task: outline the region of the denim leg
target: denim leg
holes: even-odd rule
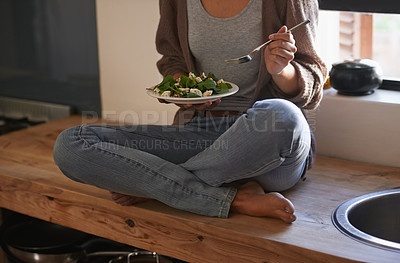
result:
[[[210,118],[196,118],[183,127],[141,126],[124,127],[106,126],[85,126],[68,129],[60,134],[54,146],[54,160],[64,174],[74,180],[124,194],[153,198],[176,208],[208,216],[227,217],[231,203],[236,193],[236,189],[228,187],[219,187],[224,183],[245,179],[257,180],[267,191],[280,191],[293,186],[299,179],[307,156],[310,143],[309,127],[300,110],[293,103],[280,99],[258,101],[242,117]]]
[[[310,133],[308,124],[300,109],[289,101],[281,99],[270,99],[257,102],[243,115],[209,147],[180,165],[185,169],[193,173],[202,180],[210,185],[217,186],[234,181],[245,179],[257,180],[267,191],[280,191],[292,187],[300,178],[305,161],[308,155],[310,144]]]
[[[64,174],[68,177],[79,182],[96,186],[100,188],[125,194],[153,198],[173,207],[184,210],[208,216],[227,217],[230,209],[230,205],[236,193],[236,189],[228,187],[215,187],[207,185],[193,174],[175,163],[166,160],[154,154],[132,147],[125,146],[126,139],[132,135],[120,129],[110,127],[78,126],[64,131],[59,135],[54,146],[54,160]],[[176,150],[172,148],[167,148],[170,154]],[[170,136],[174,137],[172,130]]]
[[[187,127],[175,126],[145,125],[113,126],[107,125],[92,125],[83,127],[83,129],[92,131],[97,136],[100,141],[143,151],[157,156],[165,160],[172,162],[176,164],[184,162],[191,157],[200,152],[212,144],[214,140],[220,136],[220,133],[213,129],[206,132],[204,127],[198,124],[195,126],[185,126]]]

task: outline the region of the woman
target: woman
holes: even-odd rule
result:
[[[228,217],[229,212],[278,218],[287,223],[293,222],[296,218],[293,204],[278,192],[288,189],[295,185],[310,166],[312,160],[310,152],[311,137],[310,130],[300,108],[313,109],[319,104],[322,96],[322,85],[326,76],[326,67],[315,52],[313,41],[318,9],[317,0],[160,0],[160,20],[156,40],[157,49],[162,56],[157,65],[162,75],[172,75],[177,78],[190,72],[213,72],[216,76],[237,84],[241,88],[238,93],[213,103],[209,101],[200,105],[182,105],[176,116],[174,126],[80,126],[69,129],[61,133],[55,144],[54,158],[61,171],[70,178],[76,181],[93,185],[111,191],[113,199],[119,204],[128,205],[149,199],[156,199],[173,207],[207,216]],[[226,64],[223,60],[243,55],[269,38],[275,40],[249,63],[237,65]],[[292,26],[310,18],[311,23],[292,35],[284,25]]]

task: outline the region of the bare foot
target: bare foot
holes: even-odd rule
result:
[[[252,216],[263,216],[277,218],[287,223],[290,223],[296,220],[296,217],[294,213],[294,207],[292,203],[282,195],[276,192],[266,193],[258,183],[254,182],[250,182],[239,187],[236,195],[231,205],[231,210],[232,212],[244,214]]]
[[[150,200],[149,198],[139,197],[128,195],[123,194],[115,192],[111,192],[111,196],[114,202],[123,206],[128,206],[132,205],[149,200]]]

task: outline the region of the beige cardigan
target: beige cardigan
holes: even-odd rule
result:
[[[322,98],[322,90],[327,74],[327,70],[325,65],[316,52],[314,40],[316,27],[318,16],[318,0],[263,0],[262,7],[263,24],[262,25],[262,32],[265,41],[268,40],[268,35],[277,32],[283,24],[291,27],[307,19],[311,21],[307,26],[293,33],[298,50],[292,63],[298,73],[301,91],[297,96],[292,97],[282,92],[274,82],[271,76],[266,69],[265,63],[263,57],[261,60],[259,73],[256,88],[253,97],[253,101],[269,98],[282,98],[290,100],[303,109],[315,109],[319,104]],[[173,73],[195,71],[195,66],[194,59],[190,51],[188,43],[188,28],[186,2],[185,0],[159,0],[160,12],[160,20],[156,37],[156,44],[158,52],[163,56],[157,64],[159,70],[162,75],[173,75]],[[249,51],[253,48],[254,47],[249,47]]]

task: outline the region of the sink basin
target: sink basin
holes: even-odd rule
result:
[[[400,252],[400,189],[395,189],[372,193],[353,198],[346,201],[339,205],[334,211],[332,215],[332,220],[337,229],[346,235],[356,240],[380,248]]]

